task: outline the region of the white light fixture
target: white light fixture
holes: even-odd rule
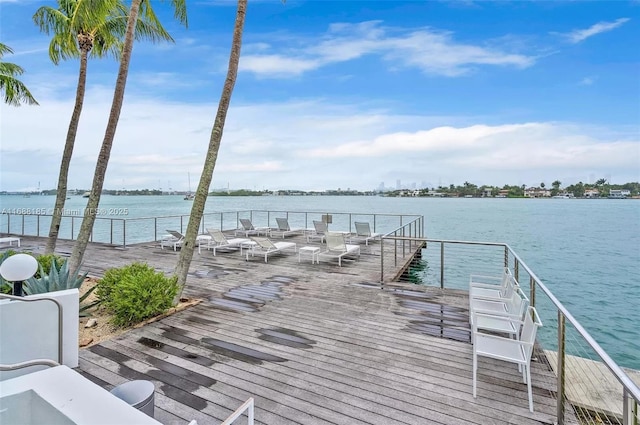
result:
[[[6,280],[14,283],[13,294],[17,296],[22,296],[22,282],[34,276],[38,268],[38,264],[36,260],[33,256],[25,254],[17,254],[7,258],[0,266],[0,275]]]

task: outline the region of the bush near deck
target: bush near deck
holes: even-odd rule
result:
[[[116,326],[122,327],[132,325],[162,313],[170,308],[179,288],[176,277],[166,277],[163,273],[157,272],[147,264],[141,263],[134,263],[123,267],[107,270],[103,278],[99,281],[96,292],[97,296],[102,300],[102,305],[108,309],[113,315],[111,321]]]

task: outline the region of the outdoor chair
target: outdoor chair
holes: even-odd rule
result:
[[[164,236],[161,240],[161,249],[164,249],[165,246],[172,246],[174,251],[177,251],[177,248],[182,246],[184,239],[184,235],[177,231],[171,230],[165,230],[168,234]]]
[[[250,219],[245,219],[241,218],[239,220],[242,227],[235,230],[235,234],[237,235],[241,234],[247,237],[254,235],[258,236],[261,235],[269,235],[271,229],[268,227],[261,227],[255,228]]]
[[[476,298],[470,297],[469,322],[472,326],[475,324],[485,329],[489,329],[488,319],[476,319],[477,313],[497,317],[501,317],[505,319],[522,320],[523,314],[529,304],[529,300],[519,287],[514,289],[510,298],[505,300],[499,300]],[[472,333],[472,343],[474,336]]]
[[[212,249],[214,257],[216,254],[216,250],[233,250],[241,248],[242,244],[246,244],[252,241],[250,239],[242,238],[237,238],[227,239],[223,232],[217,229],[212,229],[208,228],[207,231],[211,238],[206,246],[207,250]],[[198,248],[200,254],[200,245]]]
[[[309,242],[313,239],[319,239],[322,244],[325,239],[325,235],[328,230],[327,223],[323,221],[313,220],[314,228],[311,232],[307,233],[307,242]]]
[[[326,232],[325,235],[327,247],[325,251],[320,253],[318,256],[338,258],[338,263],[341,268],[342,258],[346,256],[360,256],[360,246],[356,245],[346,244],[344,233]]]
[[[506,299],[510,297],[511,293],[518,284],[508,267],[504,267],[504,270],[501,276],[488,276],[473,274],[470,277],[469,292],[470,297],[477,297],[493,299]]]
[[[274,242],[269,239],[265,237],[253,237],[250,239],[257,244],[253,246],[247,252],[246,260],[249,261],[249,253],[253,256],[257,253],[264,254],[265,264],[268,260],[268,255],[271,254],[280,252],[287,249],[293,249],[294,252],[297,252],[296,243],[290,242]]]
[[[305,229],[301,228],[291,228],[287,218],[276,218],[277,225],[278,225],[277,229],[272,229],[270,233],[271,237],[281,236],[284,240],[285,236],[297,234],[302,234]]]
[[[368,222],[354,222],[356,230],[356,234],[353,236],[351,236],[350,242],[353,242],[355,240],[359,242],[364,241],[367,246],[369,241],[381,240],[383,234],[379,233],[372,233]]]
[[[529,307],[525,315],[522,328],[517,339],[513,339],[476,332],[474,336],[473,353],[473,397],[476,398],[478,356],[487,357],[517,364],[522,373],[523,380],[527,385],[530,412],[534,412],[533,405],[530,365],[536,337],[537,329],[543,325],[534,307]]]

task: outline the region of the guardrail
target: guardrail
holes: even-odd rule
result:
[[[240,218],[250,218],[255,226],[276,227],[275,218],[286,217],[292,227],[313,228],[313,220],[326,220],[330,230],[342,230],[352,232],[354,221],[370,221],[373,231],[381,232],[401,227],[421,216],[402,214],[385,214],[321,211],[294,212],[283,210],[243,210],[237,211],[204,213],[200,225],[200,233],[204,233],[208,227],[224,230],[238,229]],[[127,218],[96,217],[90,241],[122,246],[159,240],[170,229],[185,232],[190,215],[169,215],[167,216]],[[48,236],[52,216],[48,214],[14,213],[2,212],[0,216],[0,230],[5,233],[26,236]],[[83,216],[65,215],[62,219],[59,232],[59,239],[76,240]]]
[[[531,305],[535,306],[543,318],[545,325],[539,332],[538,342],[542,349],[539,353],[541,359],[546,361],[557,377],[557,424],[565,423],[565,406],[571,406],[580,423],[592,423],[636,425],[640,422],[640,389],[629,376],[605,351],[514,250],[506,243],[480,242],[416,238],[407,230],[399,229],[384,236],[381,244],[395,244],[396,249],[381,256],[381,285],[389,281],[385,271],[385,262],[407,262],[408,257],[418,255],[414,265],[424,284],[441,288],[468,290],[468,280],[471,272],[499,276],[505,265],[509,267],[523,289],[528,292]],[[399,245],[408,249],[398,249]]]

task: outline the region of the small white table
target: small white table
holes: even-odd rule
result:
[[[301,258],[303,253],[310,255],[312,264],[316,263],[319,264],[319,257],[320,249],[319,247],[309,246],[304,246],[300,248],[299,249],[299,256],[298,260],[299,264],[301,262]]]
[[[12,246],[13,242],[17,242],[17,246],[20,247],[20,238],[18,237],[1,237],[0,239],[0,243],[8,243],[9,246]]]

